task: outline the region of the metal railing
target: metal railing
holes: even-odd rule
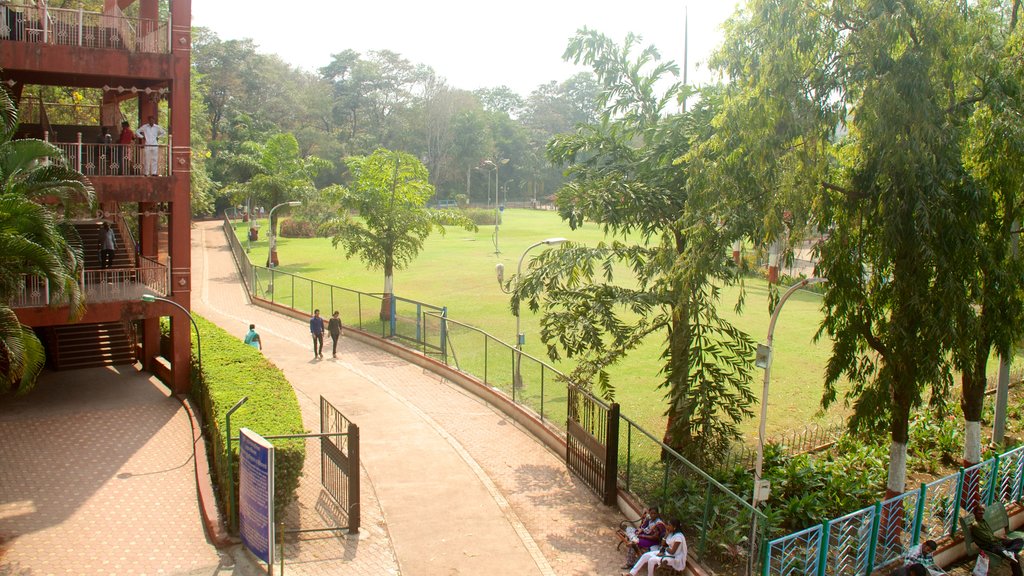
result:
[[[9,40],[25,42],[107,49],[114,49],[148,53],[170,53],[170,28],[167,20],[156,20],[125,16],[119,10],[109,13],[86,11],[82,8],[70,9],[49,7],[43,2],[38,5],[7,3],[0,12],[0,40]]]
[[[818,576],[848,574],[868,574],[895,564],[909,548],[927,539],[935,540],[956,535],[960,512],[970,516],[979,505],[999,501],[1005,505],[1021,502],[1024,491],[1024,445],[980,463],[960,470],[956,473],[923,485],[919,488],[860,510],[769,542],[762,575],[799,576]]]
[[[169,283],[167,267],[152,259],[141,256],[138,267],[123,268],[91,269],[82,271],[79,278],[79,285],[88,302],[94,303],[116,301],[137,300],[146,292],[146,288],[160,295],[168,294]],[[21,289],[10,302],[11,308],[30,308],[54,305],[65,305],[67,301],[66,297],[53,294],[45,277],[33,275],[24,275]]]
[[[146,154],[157,154],[156,176],[171,176],[170,152],[171,148],[170,136],[166,144],[152,146],[88,143],[81,142],[82,134],[77,133],[77,142],[54,142],[53,144],[61,149],[69,166],[87,176],[141,176],[145,174],[144,160]]]
[[[758,573],[764,556],[762,547],[771,530],[767,517],[744,500],[624,415],[619,414],[619,482],[643,502],[660,503],[663,511],[679,514],[692,549],[704,564],[741,573],[751,564]],[[516,348],[482,330],[447,317],[446,308],[416,303],[415,313],[391,314],[399,323],[406,322],[405,333],[393,340],[424,353],[504,394],[516,404],[534,413],[542,423],[566,436],[570,384],[565,374],[523,351],[520,364],[521,386],[513,385]],[[251,264],[229,217],[225,215],[224,230],[250,296],[305,312],[316,302],[321,309],[340,310],[344,324],[387,338],[397,335],[380,316],[381,296],[346,289]],[[395,297],[391,310],[401,310],[400,302],[416,302]],[[751,526],[756,520],[756,529],[751,540]],[[583,388],[576,387],[582,393],[591,394]]]

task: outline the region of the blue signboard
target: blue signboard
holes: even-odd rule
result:
[[[272,444],[259,435],[246,428],[240,429],[239,505],[239,528],[243,544],[258,558],[270,565],[274,562],[274,449]]]

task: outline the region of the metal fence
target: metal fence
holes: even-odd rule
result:
[[[981,502],[986,505],[1000,500],[1004,505],[1021,501],[1024,488],[1024,445],[951,475],[923,485],[917,489],[805,530],[775,539],[768,543],[762,575],[816,576],[867,573],[895,564],[909,548],[925,540],[956,536],[959,514],[971,515]]]
[[[566,436],[570,382],[565,375],[553,367],[478,328],[448,317],[444,308],[395,297],[392,304],[394,322],[382,319],[380,295],[358,292],[252,264],[234,230],[231,220],[225,215],[224,230],[251,296],[296,310],[309,311],[312,304],[340,311],[344,324],[391,339],[434,358],[505,394],[512,402],[534,413],[544,424]],[[619,415],[618,481],[643,502],[660,503],[663,511],[680,515],[692,550],[701,562],[720,571],[745,572],[749,567],[759,573],[764,556],[762,547],[772,530],[765,515],[624,415]],[[516,355],[520,355],[518,385],[516,379]],[[589,394],[585,389],[576,387],[580,393]]]

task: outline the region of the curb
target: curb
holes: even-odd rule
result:
[[[183,406],[190,419],[193,434],[193,459],[195,467],[197,496],[201,516],[207,536],[216,548],[221,549],[234,545],[239,542],[237,538],[232,538],[228,532],[216,502],[204,438],[202,434],[202,422],[200,416],[194,409],[188,396],[183,394],[174,395]]]

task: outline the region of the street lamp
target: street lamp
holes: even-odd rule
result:
[[[197,325],[193,317],[188,310],[173,300],[156,296],[151,294],[146,293],[141,295],[141,301],[147,303],[152,303],[158,301],[170,304],[181,310],[189,319],[196,333],[198,362],[199,366],[200,378],[203,373],[203,368],[201,352],[201,336]]]
[[[490,170],[494,170],[495,204],[495,227],[493,237],[493,242],[495,249],[495,254],[500,255],[499,241],[498,237],[500,217],[500,208],[498,200],[499,190],[499,167],[508,163],[509,159],[505,158],[496,160],[486,160],[481,163],[481,167]],[[490,181],[488,178],[488,189],[490,189]]]
[[[754,366],[764,369],[764,374],[757,448],[755,463],[753,492],[751,506],[757,510],[759,503],[767,500],[770,487],[768,482],[762,480],[763,457],[766,428],[769,389],[772,358],[772,347],[775,325],[783,306],[790,296],[798,290],[813,284],[828,282],[825,278],[812,277],[803,280],[792,286],[783,294],[775,308],[770,319],[766,344],[758,344]],[[756,534],[757,526],[757,519],[755,515],[752,520],[751,535],[751,542],[753,542]]]
[[[522,388],[522,381],[520,368],[521,362],[521,353],[524,342],[524,337],[520,327],[520,313],[518,307],[515,314],[516,318],[516,344],[515,363],[513,381],[514,388]],[[567,241],[567,238],[558,237],[543,240],[535,243],[526,248],[522,254],[518,264],[515,280],[516,286],[513,291],[517,290],[521,275],[521,269],[527,253],[534,248],[542,245],[553,246],[561,244]],[[511,293],[503,287],[504,271],[504,265],[499,262],[496,266],[497,278],[502,291],[506,293]]]
[[[276,209],[285,206],[292,206],[292,207],[301,205],[301,202],[297,201],[289,201],[277,205],[270,209],[268,218],[269,226],[269,244],[268,267],[274,267],[279,264],[276,252],[276,236],[273,224],[273,214]]]

